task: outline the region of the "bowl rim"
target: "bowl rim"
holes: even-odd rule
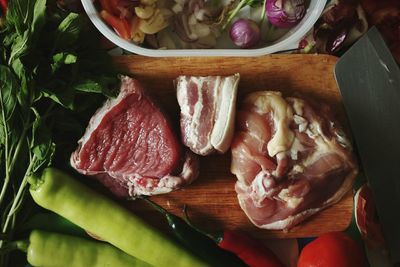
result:
[[[327,0],[316,0],[313,9],[308,11],[305,20],[301,21],[302,25],[286,38],[271,45],[262,48],[248,49],[233,48],[227,49],[155,49],[145,48],[135,44],[118,36],[116,32],[107,25],[101,18],[93,2],[95,0],[81,0],[84,9],[90,20],[101,33],[105,37],[114,44],[129,52],[150,57],[168,57],[191,56],[195,56],[199,57],[206,56],[243,56],[247,57],[264,55],[297,48],[301,38],[307,34],[318,19],[325,7]]]

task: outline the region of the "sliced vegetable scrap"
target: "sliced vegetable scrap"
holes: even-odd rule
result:
[[[107,11],[103,9],[100,13],[100,15],[106,22],[108,24],[116,31],[119,36],[120,36],[124,39],[129,40],[131,39],[131,30],[129,22],[124,18],[119,18],[113,15]]]
[[[157,33],[165,28],[169,25],[168,14],[172,15],[172,12],[165,8],[163,9],[158,8],[156,1],[151,0],[133,1],[107,0],[99,0],[101,9],[100,14],[104,21],[116,31],[118,35],[124,39],[132,41],[136,43],[141,43],[144,41],[146,33],[150,35]]]

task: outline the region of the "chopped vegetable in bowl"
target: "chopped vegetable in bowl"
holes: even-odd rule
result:
[[[256,48],[263,47],[275,41],[284,35],[301,21],[305,16],[309,1],[299,0],[234,0],[230,1],[206,0],[98,0],[96,4],[101,18],[109,26],[122,38],[142,47],[157,49],[194,49],[217,48]]]

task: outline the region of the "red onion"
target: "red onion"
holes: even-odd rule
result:
[[[242,19],[239,19],[233,23],[230,29],[230,37],[234,44],[242,48],[249,48],[255,45],[259,42],[260,38],[260,32],[259,28],[255,22],[251,20],[240,18]]]
[[[294,26],[299,23],[299,22],[304,16],[306,11],[305,4],[305,0],[266,0],[266,10],[270,23],[279,28],[289,28]]]

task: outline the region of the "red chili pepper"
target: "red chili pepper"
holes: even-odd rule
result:
[[[8,0],[0,0],[0,5],[2,12],[3,16],[5,17],[7,12],[8,6]]]
[[[278,258],[272,251],[259,241],[251,238],[247,235],[239,231],[225,230],[221,232],[215,234],[207,233],[199,229],[191,223],[187,211],[186,205],[183,210],[185,217],[186,222],[193,228],[211,238],[221,248],[225,250],[233,253],[239,257],[242,261],[250,267],[285,267]]]
[[[127,40],[131,40],[131,30],[129,22],[125,19],[123,18],[119,18],[114,16],[105,10],[100,11],[100,15],[106,22],[108,24],[118,33],[118,35]]]
[[[251,238],[243,233],[236,231],[226,230],[218,236],[213,238],[222,249],[229,251],[235,254],[246,263],[249,267],[284,267],[284,266],[273,252],[269,249],[263,244],[257,240]]]

